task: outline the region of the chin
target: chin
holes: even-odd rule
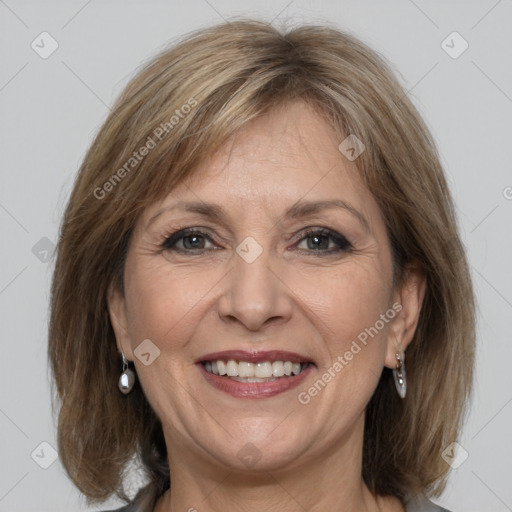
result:
[[[231,432],[233,436],[224,435],[220,438],[216,436],[215,439],[204,439],[197,443],[203,446],[214,459],[216,463],[220,463],[231,470],[242,473],[251,473],[263,471],[277,471],[290,468],[302,455],[306,447],[310,445],[308,441],[300,436],[298,431],[292,432],[284,429],[279,433],[273,431],[279,422],[272,422],[272,428],[246,429],[237,433]]]

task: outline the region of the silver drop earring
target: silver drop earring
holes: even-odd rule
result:
[[[122,373],[119,379],[118,386],[120,390],[124,394],[128,394],[132,389],[134,385],[135,381],[135,375],[133,371],[128,367],[128,362],[123,351],[121,355],[122,359]]]
[[[404,353],[401,354],[397,353],[396,354],[397,365],[393,370],[393,375],[395,383],[396,388],[399,395],[402,399],[406,397],[406,389],[407,387],[406,382],[405,365],[404,361],[405,357]]]

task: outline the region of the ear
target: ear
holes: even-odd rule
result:
[[[417,265],[412,265],[406,269],[402,283],[394,293],[393,309],[398,310],[398,303],[402,307],[389,326],[385,365],[390,368],[396,368],[396,354],[406,350],[407,347],[412,340],[417,327],[424,297],[426,289],[426,278],[422,269]]]
[[[124,294],[112,283],[109,286],[107,299],[110,319],[116,338],[116,343],[119,353],[123,352],[128,360],[133,360],[133,354],[130,336],[129,335],[126,305]]]

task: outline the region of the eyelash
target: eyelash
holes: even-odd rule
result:
[[[303,234],[303,236],[295,243],[299,243],[314,236],[321,237],[328,237],[338,245],[337,249],[322,250],[306,249],[299,249],[297,250],[312,253],[316,256],[326,256],[342,252],[351,252],[353,248],[352,244],[343,236],[327,228],[309,228]],[[212,243],[214,243],[211,237],[205,232],[195,228],[186,228],[177,231],[165,238],[161,245],[162,250],[168,250],[185,254],[197,255],[200,253],[212,251],[216,249],[183,249],[175,247],[178,241],[195,235],[203,237]]]

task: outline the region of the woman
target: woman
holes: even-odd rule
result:
[[[123,482],[131,462],[139,461],[148,482],[122,511],[305,510],[390,511],[443,511],[429,500],[443,492],[449,467],[441,452],[457,439],[471,385],[474,348],[474,302],[468,266],[458,233],[451,198],[435,146],[422,120],[382,57],[353,37],[329,27],[303,26],[283,34],[261,21],[235,21],[199,31],[154,58],[127,85],[84,159],[64,216],[52,289],[49,356],[61,404],[58,429],[60,456],[69,476],[90,502],[100,502],[115,494],[129,502]]]

